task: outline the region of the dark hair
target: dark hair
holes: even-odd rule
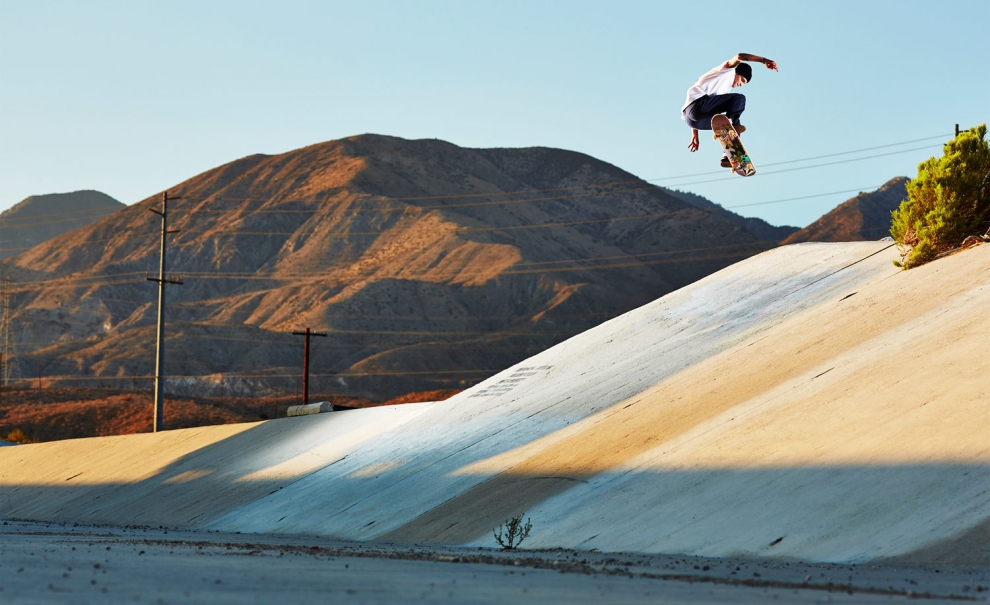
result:
[[[752,67],[746,63],[740,62],[735,68],[735,72],[740,75],[746,78],[747,83],[752,81]]]

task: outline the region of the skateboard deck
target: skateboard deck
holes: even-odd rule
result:
[[[756,170],[738,134],[733,127],[730,120],[724,115],[720,114],[713,117],[711,123],[715,138],[727,153],[733,172],[743,176],[751,176],[755,174]]]

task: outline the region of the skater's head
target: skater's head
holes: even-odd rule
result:
[[[735,68],[735,78],[733,84],[733,88],[738,87],[750,82],[752,78],[752,68],[748,63],[740,62]]]

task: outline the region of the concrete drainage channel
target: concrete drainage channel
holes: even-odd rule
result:
[[[216,601],[285,596],[287,590],[295,601],[319,600],[335,590],[357,602],[396,602],[409,598],[486,602],[511,597],[518,602],[596,602],[604,597],[613,602],[649,602],[649,598],[673,598],[685,602],[716,602],[729,599],[735,602],[817,602],[826,592],[830,600],[864,602],[895,599],[986,601],[990,593],[990,570],[973,568],[926,568],[872,565],[821,564],[742,558],[715,558],[565,550],[519,551],[425,545],[405,545],[341,542],[315,536],[227,533],[144,527],[116,527],[6,521],[2,527],[2,600],[13,603],[70,595],[72,601],[89,602],[138,596],[141,602],[168,602],[180,598],[205,598]]]
[[[8,518],[0,542],[0,601],[53,600],[65,592],[73,602],[175,600],[327,602],[339,596],[357,602],[700,602],[984,600],[989,596],[990,466],[986,444],[986,357],[978,355],[990,327],[990,246],[978,246],[908,272],[893,268],[887,243],[790,245],[753,257],[567,340],[447,400],[328,413],[264,422],[0,447],[0,512]],[[524,512],[533,533],[518,552],[496,551],[491,529]],[[617,553],[687,553],[692,556],[633,555]],[[51,520],[87,525],[44,525]]]

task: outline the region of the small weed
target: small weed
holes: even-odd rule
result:
[[[528,537],[532,526],[529,518],[524,525],[522,521],[525,512],[505,522],[496,529],[493,529],[493,534],[497,543],[505,550],[511,550],[516,548],[524,539]]]

